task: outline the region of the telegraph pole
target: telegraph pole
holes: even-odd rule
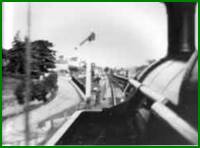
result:
[[[25,112],[25,121],[24,119],[25,125],[25,144],[28,145],[30,144],[30,126],[29,119],[30,121],[29,112],[29,104],[31,92],[31,40],[30,42],[31,34],[31,3],[29,2],[28,1],[27,18],[27,30],[26,47],[26,68],[25,66],[26,72],[26,89],[25,104],[24,108]]]

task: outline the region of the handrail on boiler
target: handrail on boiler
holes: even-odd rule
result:
[[[166,122],[175,130],[181,135],[188,141],[193,144],[196,145],[198,144],[198,134],[196,130],[186,121],[183,119],[172,110],[168,107],[165,105],[168,101],[168,99],[164,96],[154,91],[146,86],[140,82],[134,79],[129,79],[125,77],[116,75],[113,75],[114,77],[119,79],[122,80],[127,81],[127,84],[132,86],[136,88],[144,95],[149,99],[154,102],[151,107],[152,112],[153,111]]]

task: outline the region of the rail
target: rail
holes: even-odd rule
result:
[[[74,79],[72,79],[69,81],[71,84],[76,90],[80,96],[85,102],[87,98],[86,97],[84,91],[79,87],[81,86],[76,85],[78,84],[74,82]]]
[[[113,104],[114,106],[117,105],[116,96],[115,96],[113,84],[112,84],[110,76],[108,76],[109,83],[111,91],[112,101],[113,99]]]
[[[85,94],[85,88],[84,84],[81,83],[78,79],[73,76],[71,76],[71,80],[79,87],[84,94]]]
[[[149,99],[154,102],[151,107],[152,112],[153,111],[167,123],[175,130],[184,138],[191,143],[195,145],[199,144],[198,143],[198,134],[196,130],[186,121],[183,119],[172,110],[168,107],[165,105],[168,101],[168,99],[164,96],[158,93],[153,91],[149,88],[143,84],[138,81],[133,79],[129,79],[125,77],[116,75],[113,75],[113,77],[114,77],[125,82],[127,82],[127,85],[130,85],[136,88],[144,95]]]

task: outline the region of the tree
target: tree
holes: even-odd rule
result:
[[[55,68],[55,51],[51,49],[53,46],[54,45],[50,42],[46,40],[39,40],[31,42],[31,58],[32,56],[31,63],[31,70],[32,76],[37,77],[37,78],[45,73],[49,71],[49,69]],[[27,40],[21,41],[18,34],[14,37],[13,45],[12,49],[10,49],[8,53],[9,57],[8,71],[14,73],[26,74],[25,73],[25,69],[26,57],[25,59],[26,44]]]
[[[8,65],[8,68],[7,68],[9,72],[14,73],[19,73],[24,74],[25,72],[25,42],[22,41],[17,38],[19,37],[14,37],[13,46],[8,52],[9,61],[10,61]]]
[[[48,70],[51,69],[55,68],[55,51],[50,48],[54,46],[53,45],[51,42],[44,40],[38,40],[33,42],[32,43],[32,57],[33,61],[32,64],[33,73],[38,74],[43,74],[50,71]]]

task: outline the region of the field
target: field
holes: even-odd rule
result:
[[[22,78],[20,78],[9,76],[3,76],[3,82],[2,99],[2,112],[3,120],[13,116],[18,115],[23,112],[24,108],[24,106],[23,105],[19,105],[16,98],[15,93],[14,95],[15,90],[20,82],[22,81]],[[31,104],[30,108],[34,108],[40,105],[42,103],[38,101],[32,101]]]

